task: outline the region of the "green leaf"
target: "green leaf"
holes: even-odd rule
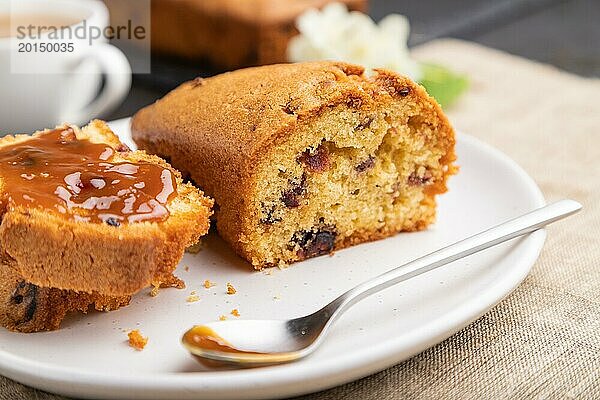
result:
[[[466,75],[456,73],[440,65],[426,63],[422,63],[421,66],[423,76],[419,83],[424,86],[428,93],[438,101],[443,108],[446,108],[459,98],[469,87],[469,81]]]

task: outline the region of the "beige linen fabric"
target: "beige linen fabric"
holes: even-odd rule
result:
[[[438,62],[468,74],[471,80],[471,90],[448,113],[456,127],[489,143],[511,156],[537,181],[549,201],[571,196],[585,206],[583,213],[548,228],[548,238],[540,258],[525,281],[513,294],[487,314],[448,340],[390,369],[358,381],[323,392],[301,397],[306,400],[354,399],[376,400],[397,399],[539,399],[600,399],[600,80],[586,79],[470,43],[454,40],[438,40],[416,49],[415,53],[420,59]],[[62,399],[0,378],[0,398]]]

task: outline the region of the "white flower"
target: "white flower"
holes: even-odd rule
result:
[[[296,22],[300,34],[292,39],[288,47],[288,61],[295,62],[321,60],[338,60],[363,65],[368,69],[383,68],[393,70],[417,80],[421,77],[421,71],[418,63],[411,58],[407,45],[409,33],[409,23],[406,17],[396,14],[388,15],[377,25],[368,15],[355,11],[349,12],[345,6],[339,3],[332,3],[321,10],[311,9],[299,16]]]

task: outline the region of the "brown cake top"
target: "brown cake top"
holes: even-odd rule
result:
[[[190,149],[197,145],[212,154],[215,164],[226,165],[251,162],[256,153],[262,153],[295,125],[315,116],[328,107],[338,104],[346,104],[351,108],[375,107],[397,99],[409,103],[419,102],[426,108],[436,108],[436,114],[442,115],[441,110],[422,88],[408,79],[390,71],[380,70],[367,77],[362,67],[341,62],[324,61],[293,64],[279,64],[243,69],[204,79],[200,78],[182,85],[154,104],[139,111],[133,119],[133,134],[136,141],[142,136],[169,138],[168,142],[187,142]]]
[[[144,221],[163,221],[170,215],[166,205],[177,193],[176,177],[171,170],[162,166],[146,162],[115,162],[114,157],[117,151],[107,144],[77,138],[73,128],[65,127],[39,133],[25,141],[14,143],[0,148],[0,175],[3,181],[4,191],[9,207],[42,208],[76,221],[103,223],[115,226],[125,223]]]

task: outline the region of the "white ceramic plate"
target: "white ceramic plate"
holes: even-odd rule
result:
[[[200,399],[271,398],[297,395],[335,386],[374,373],[408,358],[445,339],[484,313],[508,294],[521,282],[538,256],[545,238],[545,232],[541,231],[460,261],[393,287],[358,304],[337,322],[321,348],[312,356],[299,362],[280,366],[238,371],[207,371],[192,359],[180,345],[180,335],[195,323],[213,320],[238,308],[242,318],[287,318],[306,314],[325,304],[352,286],[412,259],[524,212],[544,205],[544,200],[536,184],[520,167],[500,152],[467,135],[459,134],[457,149],[462,172],[450,180],[450,192],[440,198],[438,222],[425,232],[405,234],[340,251],[333,255],[306,261],[284,270],[273,269],[266,272],[254,272],[216,236],[209,236],[205,248],[196,255],[186,254],[176,273],[188,283],[186,290],[166,289],[154,299],[145,291],[136,296],[129,307],[110,313],[93,313],[68,319],[61,331],[27,335],[0,331],[0,373],[25,384],[53,392],[76,397],[153,399],[158,398]],[[150,340],[145,350],[138,352],[126,345],[126,331],[139,328]],[[111,123],[114,130],[127,142],[131,141],[127,119]],[[231,282],[239,291],[234,295],[225,295],[226,282]],[[194,303],[185,302],[193,289],[201,300]],[[209,290],[201,287],[206,278],[218,284]]]

